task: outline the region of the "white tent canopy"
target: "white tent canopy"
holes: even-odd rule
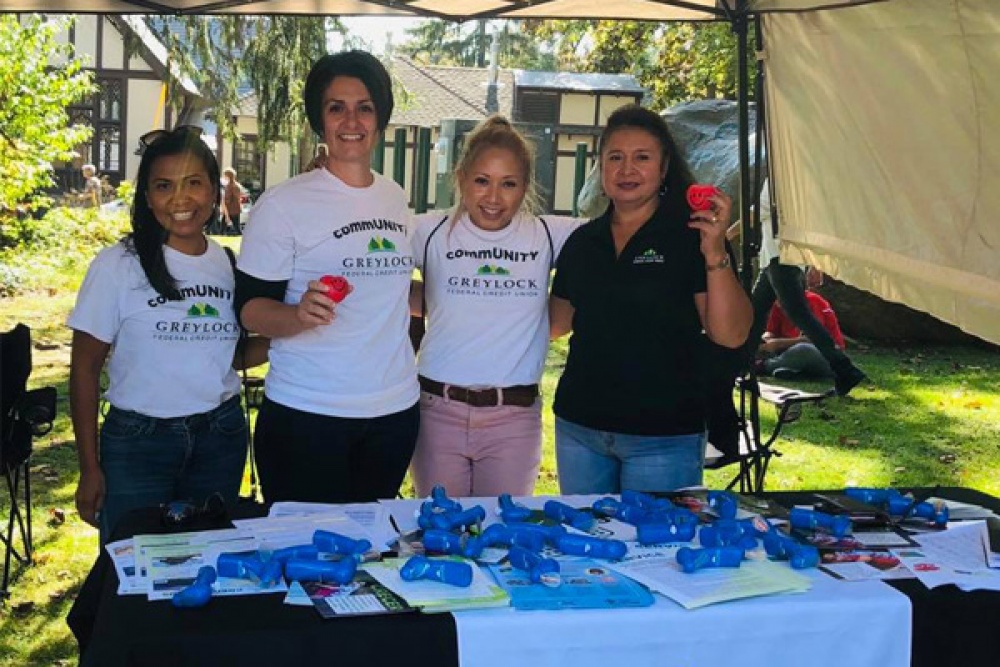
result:
[[[626,19],[658,21],[687,20],[707,20],[724,17],[742,4],[756,11],[788,11],[857,5],[884,0],[613,0],[433,0],[0,0],[0,11],[25,11],[79,13],[140,13],[207,14],[239,13],[248,14],[357,15],[416,16],[456,20],[484,18],[551,18]]]
[[[0,10],[78,13],[262,14],[422,16],[456,20],[483,18],[567,18],[652,20],[724,20],[758,14],[764,16],[766,92],[776,200],[782,217],[782,254],[793,260],[807,260],[848,283],[931,314],[992,342],[1000,343],[1000,181],[1000,76],[1000,2],[993,0],[472,0],[0,0]]]

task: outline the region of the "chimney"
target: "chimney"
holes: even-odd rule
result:
[[[497,113],[499,111],[498,92],[499,48],[499,39],[498,34],[494,32],[490,49],[490,62],[488,73],[487,93],[485,107],[487,114]]]

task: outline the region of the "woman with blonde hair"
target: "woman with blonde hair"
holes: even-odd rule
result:
[[[547,307],[549,274],[566,239],[582,221],[567,217],[534,215],[533,148],[508,120],[496,115],[483,121],[466,137],[463,152],[454,173],[459,199],[453,210],[419,215],[412,247],[423,276],[422,288],[411,301],[411,312],[427,316],[427,331],[419,350],[421,426],[411,468],[417,493],[424,496],[436,485],[443,485],[452,496],[531,495],[541,460],[541,403],[538,384],[543,371],[549,336]]]

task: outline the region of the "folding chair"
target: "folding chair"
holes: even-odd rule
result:
[[[726,488],[733,489],[737,484],[741,493],[756,494],[764,491],[765,480],[771,458],[782,456],[781,452],[772,447],[785,425],[797,421],[802,413],[802,406],[811,403],[817,403],[832,395],[832,390],[825,393],[816,393],[762,383],[757,378],[755,373],[751,372],[736,379],[736,384],[740,394],[739,408],[740,426],[740,453],[736,462],[740,468]],[[761,432],[760,415],[760,400],[774,405],[776,410],[776,424],[765,440]]]
[[[49,433],[55,413],[56,391],[52,386],[28,391],[26,385],[32,369],[30,328],[20,324],[8,332],[0,334],[0,442],[0,469],[10,501],[9,513],[0,533],[0,544],[4,552],[4,560],[0,600],[8,596],[12,561],[25,565],[31,562],[33,548],[31,525],[31,495],[29,465],[32,449],[32,438]]]

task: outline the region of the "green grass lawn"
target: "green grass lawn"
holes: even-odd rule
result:
[[[856,346],[850,350],[855,362],[869,374],[873,384],[857,388],[849,398],[831,398],[816,406],[805,406],[802,420],[786,427],[776,447],[783,455],[773,460],[767,482],[770,489],[834,488],[850,485],[962,485],[1000,496],[1000,356],[991,350],[963,348],[897,348]],[[19,321],[32,327],[35,345],[31,386],[55,385],[60,392],[58,418],[52,432],[36,441],[31,471],[34,501],[35,565],[20,572],[9,601],[0,608],[0,666],[76,664],[76,645],[63,620],[97,552],[97,532],[81,522],[74,509],[73,495],[78,474],[72,433],[69,422],[67,390],[70,332],[63,326],[75,295],[70,289],[54,289],[0,300],[0,329],[6,330]],[[552,346],[542,387],[546,396],[544,454],[537,494],[557,492],[550,401],[566,355],[565,341]],[[706,485],[722,487],[732,475],[731,471],[708,471]],[[764,430],[773,424],[773,413],[763,406]],[[6,497],[0,515],[6,516]],[[239,239],[223,239],[234,246]]]

